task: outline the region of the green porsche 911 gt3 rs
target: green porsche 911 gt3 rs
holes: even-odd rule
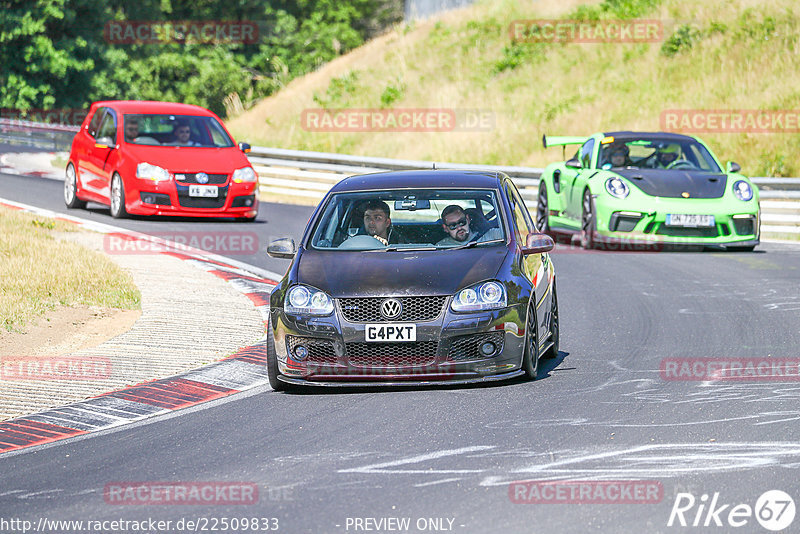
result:
[[[758,189],[748,178],[738,173],[741,166],[729,161],[725,169],[704,143],[695,137],[669,133],[647,133],[622,131],[595,134],[589,137],[543,137],[544,148],[553,146],[582,145],[571,159],[547,166],[541,176],[538,195],[537,222],[539,230],[557,237],[579,236],[583,248],[603,247],[620,250],[655,250],[674,245],[709,246],[751,251],[759,242],[760,215]]]

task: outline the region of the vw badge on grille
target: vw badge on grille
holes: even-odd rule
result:
[[[380,312],[383,317],[387,319],[394,319],[400,316],[402,312],[402,303],[397,299],[393,298],[389,298],[382,302],[380,308]]]
[[[209,179],[208,175],[203,172],[201,172],[196,174],[196,178],[197,182],[201,184],[205,184],[208,183]]]

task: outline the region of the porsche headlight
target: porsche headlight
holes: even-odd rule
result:
[[[241,168],[234,171],[232,177],[233,182],[236,183],[254,182],[257,180],[257,176],[253,168],[248,166],[248,167]]]
[[[169,172],[165,169],[155,165],[150,164],[146,162],[142,162],[137,165],[136,172],[137,178],[144,179],[149,179],[157,182],[160,181],[168,181],[171,177]]]
[[[494,281],[488,281],[461,290],[455,295],[451,304],[451,309],[456,312],[465,312],[505,308],[507,304],[506,292],[504,286],[498,282]]]
[[[733,188],[734,195],[741,201],[751,201],[754,195],[753,190],[749,183],[743,180],[739,180],[734,183]]]
[[[311,287],[299,285],[290,289],[287,294],[285,300],[285,309],[286,313],[313,315],[323,316],[331,314],[334,308],[332,299],[326,293]]]
[[[630,191],[626,183],[621,179],[617,177],[606,179],[605,186],[608,193],[616,198],[623,199],[627,197]]]

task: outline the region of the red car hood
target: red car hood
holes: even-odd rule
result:
[[[138,162],[145,162],[162,167],[173,173],[188,172],[205,172],[209,174],[231,174],[234,170],[251,165],[246,156],[238,147],[216,148],[153,146],[127,144],[124,149],[130,157]]]

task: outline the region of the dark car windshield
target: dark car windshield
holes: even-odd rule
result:
[[[234,143],[219,122],[213,117],[189,115],[159,114],[124,114],[123,127],[125,142],[142,145],[180,147],[233,147]]]
[[[331,196],[316,225],[311,240],[311,246],[316,249],[363,250],[447,249],[472,243],[476,246],[492,246],[505,242],[505,232],[497,196],[494,190],[390,190],[352,193],[341,193]],[[443,218],[449,223],[445,227]]]
[[[715,172],[722,172],[715,160],[706,148],[695,140],[688,138],[683,139],[667,138],[618,138],[608,137],[602,141],[599,157],[599,168],[608,169],[622,167],[632,167],[669,170],[669,169],[680,170]]]

